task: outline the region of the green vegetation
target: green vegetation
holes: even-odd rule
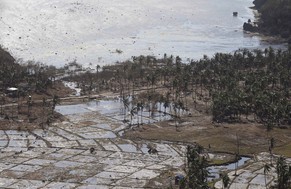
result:
[[[260,20],[258,24],[260,32],[266,33],[272,35],[279,35],[284,38],[288,38],[291,39],[291,1],[289,0],[255,0],[254,3],[257,10],[261,13]]]
[[[46,93],[47,89],[52,88],[54,83],[57,72],[57,69],[53,66],[48,66],[40,63],[28,62],[20,64],[6,51],[0,47],[0,92],[4,92],[8,87],[16,87],[20,89],[20,95],[26,95],[22,93],[29,93],[27,92],[34,93],[32,92],[41,93]]]
[[[222,178],[223,188],[227,188],[230,183],[231,180],[230,179],[227,173],[223,173],[219,176]]]
[[[209,62],[211,63],[213,68],[209,71],[215,74],[212,85],[212,99],[213,103],[212,110],[214,121],[219,122],[237,120],[241,120],[243,114],[247,120],[249,115],[253,115],[256,121],[264,124],[269,129],[275,126],[290,125],[290,113],[291,109],[290,100],[290,74],[291,67],[290,60],[291,56],[290,49],[286,51],[275,51],[270,48],[263,52],[259,50],[252,52],[245,50],[239,53],[235,53],[234,55],[223,55],[217,56]]]
[[[99,74],[98,81],[96,74],[87,72],[83,75],[75,76],[76,81],[81,82],[88,78],[91,84],[100,89],[100,88],[119,92],[120,96],[128,101],[128,96],[133,96],[130,108],[127,102],[124,106],[132,109],[141,107],[140,105],[150,107],[150,111],[160,111],[166,113],[168,106],[171,110],[171,114],[179,120],[182,113],[187,113],[190,108],[202,111],[197,105],[202,101],[205,105],[205,111],[212,114],[214,122],[253,122],[262,123],[269,130],[275,127],[283,127],[290,126],[291,122],[291,108],[290,93],[291,85],[290,81],[291,73],[291,47],[287,50],[275,50],[271,48],[263,50],[258,50],[250,51],[246,49],[239,50],[232,54],[226,54],[218,53],[212,58],[205,57],[198,61],[192,61],[188,64],[182,63],[179,57],[168,57],[165,55],[163,59],[158,59],[148,56],[133,57],[132,61],[128,61],[109,66],[104,66],[102,70]]]
[[[191,189],[205,189],[209,188],[207,180],[209,174],[207,170],[207,168],[208,164],[206,158],[203,156],[202,151],[203,153],[203,149],[201,146],[197,145],[198,146],[187,146],[186,158],[187,158],[185,173],[186,173],[186,177],[185,178],[181,180],[180,187],[182,189],[186,189],[184,188]]]
[[[163,135],[174,140],[181,140],[180,134],[185,139],[195,138],[191,132],[186,132],[184,136],[181,131],[183,127],[180,123],[184,120],[184,116],[198,111],[204,115],[211,115],[213,122],[236,123],[243,123],[246,127],[255,122],[264,125],[267,131],[275,127],[276,133],[281,128],[289,128],[291,123],[290,105],[291,69],[291,48],[284,50],[276,50],[269,48],[264,50],[238,50],[232,54],[217,53],[211,58],[204,56],[201,60],[195,61],[193,60],[186,64],[182,62],[180,58],[166,55],[160,59],[150,56],[133,57],[128,61],[101,67],[97,66],[95,70],[84,69],[74,61],[63,68],[59,69],[34,63],[26,63],[18,64],[5,50],[1,49],[1,72],[7,76],[2,76],[0,81],[1,87],[0,110],[2,117],[14,117],[18,112],[26,116],[30,121],[36,118],[41,118],[41,114],[48,118],[53,114],[54,105],[58,103],[57,97],[64,97],[59,93],[65,89],[57,86],[58,81],[53,79],[60,74],[69,76],[63,79],[70,81],[75,81],[82,90],[81,94],[87,95],[96,94],[102,91],[111,91],[119,94],[124,106],[124,121],[133,124],[132,119],[137,120],[136,127],[148,122],[142,115],[146,111],[150,116],[163,115],[172,115],[171,124],[179,134],[163,133]],[[206,147],[210,144],[220,150],[235,152],[236,148],[235,143],[228,143],[226,147],[224,137],[217,132],[224,132],[222,127],[211,131],[218,135],[212,136],[211,143],[207,137],[199,142]],[[5,106],[13,102],[6,90],[9,86],[19,88],[18,106]],[[285,145],[278,144],[275,149],[270,148],[270,153],[290,155],[290,149],[281,141]],[[241,147],[241,154],[247,154],[254,153],[263,147],[245,145]],[[41,106],[38,114],[36,114],[36,97],[38,97],[38,102]],[[269,131],[268,139],[273,137],[277,139],[281,137]],[[151,137],[161,137],[159,133],[151,133]],[[28,95],[32,95],[32,103],[28,103]],[[43,118],[40,122],[46,123],[50,119]],[[269,145],[266,144],[264,148],[268,150]],[[209,129],[202,132],[206,135]],[[170,129],[169,123],[166,127]],[[62,95],[70,94],[67,92]],[[239,130],[235,132],[243,132]]]
[[[62,73],[63,69],[58,69],[53,66],[48,66],[40,63],[16,61],[6,50],[1,47],[0,48],[0,116],[6,119],[1,119],[1,129],[8,129],[12,127],[10,121],[16,120],[15,121],[19,127],[18,129],[33,127],[36,125],[43,127],[45,123],[47,126],[53,117],[57,116],[52,113],[54,110],[55,106],[58,102],[58,95],[63,96],[67,95],[68,89],[64,89],[63,83],[55,78]],[[23,120],[23,122],[19,122],[18,120]],[[29,123],[38,123],[33,125]]]
[[[277,181],[277,185],[278,189],[289,189],[291,188],[290,183],[291,185],[290,179],[291,181],[291,166],[290,166],[286,163],[286,159],[283,157],[279,157],[276,164]]]

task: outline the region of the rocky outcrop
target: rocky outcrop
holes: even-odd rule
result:
[[[253,32],[257,32],[258,31],[258,27],[254,26],[252,23],[248,22],[249,23],[245,22],[243,26],[243,30],[246,31]]]

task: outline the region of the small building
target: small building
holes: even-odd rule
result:
[[[8,96],[14,98],[18,97],[18,88],[12,87],[10,87],[6,89]]]

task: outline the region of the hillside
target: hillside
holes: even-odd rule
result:
[[[18,82],[15,76],[20,74],[20,67],[19,65],[15,63],[15,59],[12,57],[10,53],[9,53],[1,47],[0,48],[0,88],[4,88],[9,86],[13,86]]]
[[[51,84],[51,79],[56,72],[56,68],[52,66],[48,66],[38,63],[32,62],[32,61],[21,64],[20,65],[10,53],[1,47],[0,48],[0,92],[4,92],[8,87],[19,87],[24,85],[27,87],[33,88],[35,92],[44,92]]]
[[[255,0],[254,3],[255,7],[259,12],[261,14],[260,19],[258,24],[259,30],[260,32],[271,35],[278,35],[289,40],[290,43],[291,39],[291,1],[289,0],[273,1],[275,0]]]

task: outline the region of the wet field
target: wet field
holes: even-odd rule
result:
[[[65,115],[66,119],[65,121],[55,123],[51,126],[45,129],[38,129],[31,131],[20,131],[14,130],[0,131],[0,187],[11,188],[128,188],[142,188],[147,187],[150,180],[159,177],[164,171],[175,170],[172,177],[168,179],[170,184],[166,186],[156,181],[154,186],[151,185],[150,188],[162,187],[168,187],[174,180],[174,174],[181,173],[185,162],[185,155],[186,145],[182,143],[176,143],[164,141],[129,140],[120,136],[120,132],[129,127],[127,123],[123,123],[123,117],[122,104],[117,100],[111,99],[73,105],[61,105],[56,107],[56,111]],[[239,166],[243,165],[247,162],[246,166],[237,170],[238,177],[233,177],[235,166],[234,164],[223,166],[215,166],[208,168],[212,175],[210,179],[218,178],[219,172],[224,171],[230,171],[229,175],[233,182],[230,188],[244,188],[247,186],[254,188],[262,188],[264,185],[263,165],[269,160],[268,154],[263,154],[252,160],[248,158],[242,158],[239,162]],[[150,122],[156,122],[155,117],[147,116],[150,114],[144,113],[144,120],[150,120]],[[275,175],[271,171],[267,179],[269,184],[274,182]],[[157,153],[149,153],[150,148],[156,149]],[[217,182],[216,185],[219,189],[222,182]],[[208,154],[209,158],[216,154]],[[222,154],[221,158],[225,158]]]
[[[110,106],[100,103],[101,106],[96,106],[94,110],[92,104],[84,105],[57,106],[57,111],[65,114],[68,120],[60,123],[56,123],[45,130],[36,130],[29,132],[8,130],[10,131],[0,131],[1,160],[0,177],[0,186],[12,188],[76,188],[126,188],[130,187],[139,188],[143,188],[149,180],[159,175],[163,171],[174,168],[180,168],[184,163],[183,155],[185,148],[182,144],[175,144],[166,142],[132,141],[124,139],[118,136],[118,132],[128,126],[116,119],[116,115],[111,116],[114,110],[110,110]],[[149,154],[149,145],[154,147],[159,153]],[[104,112],[105,105],[108,111]],[[104,111],[98,111],[99,107]]]

